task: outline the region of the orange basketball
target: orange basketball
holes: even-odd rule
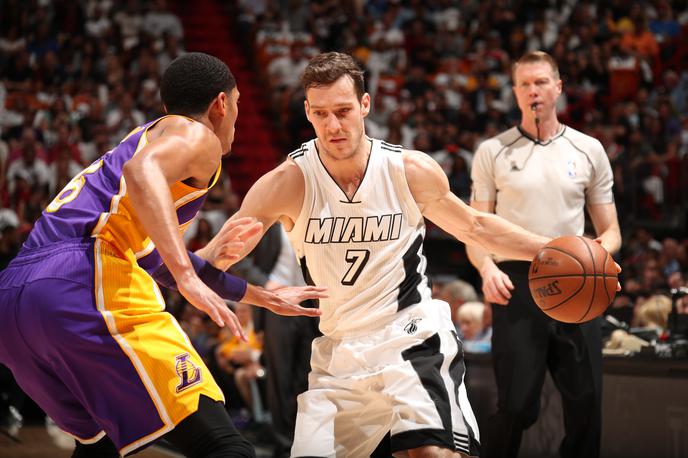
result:
[[[579,323],[588,321],[602,314],[612,302],[616,293],[617,273],[613,259],[601,245],[588,238],[576,236],[563,236],[553,240],[542,248],[532,261],[529,271],[529,286],[533,299],[543,312],[555,320],[570,323]]]

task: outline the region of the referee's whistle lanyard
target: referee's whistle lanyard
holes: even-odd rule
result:
[[[532,144],[528,155],[521,165],[520,167],[519,167],[514,159],[511,160],[510,165],[511,166],[510,170],[518,172],[518,171],[522,171],[526,166],[533,154],[535,146],[540,143],[539,141],[535,140],[534,139]]]
[[[528,155],[520,166],[516,162],[514,159],[511,160],[510,165],[510,171],[514,171],[516,172],[524,170],[528,162],[532,156],[534,152],[535,146],[546,146],[553,142],[553,140],[561,134],[562,130],[562,125],[560,124],[554,136],[545,141],[540,140],[540,126],[539,119],[536,118],[537,138],[534,138],[525,131],[520,125],[517,127],[521,134],[532,142],[530,150]]]

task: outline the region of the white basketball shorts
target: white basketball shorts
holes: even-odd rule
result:
[[[477,455],[479,444],[478,426],[468,400],[463,382],[464,371],[463,350],[450,317],[449,307],[445,302],[433,300],[402,310],[392,323],[363,336],[338,339],[322,337],[313,340],[309,389],[298,397],[298,410],[294,442],[291,453],[292,457],[368,457],[389,430],[391,434],[391,448],[395,456],[405,456],[406,450],[428,445],[444,447],[469,455]]]

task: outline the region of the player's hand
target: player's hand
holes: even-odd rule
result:
[[[323,287],[308,286],[304,287],[283,287],[271,291],[249,284],[245,295],[241,300],[241,302],[253,304],[267,309],[277,314],[287,316],[303,316],[316,317],[320,315],[321,311],[315,308],[308,308],[300,306],[300,302],[309,299],[319,299],[328,297],[327,288]]]
[[[228,307],[223,299],[204,284],[197,275],[195,273],[186,275],[183,279],[177,279],[177,286],[179,291],[191,305],[205,313],[220,327],[227,326],[234,335],[242,340],[247,341],[247,338],[237,317]]]
[[[203,248],[198,250],[196,254],[205,259],[215,267],[220,270],[225,271],[232,265],[240,260],[247,254],[247,247],[253,245],[248,243],[255,238],[261,236],[263,228],[263,224],[250,217],[244,217],[233,220],[228,220],[208,244]]]
[[[488,302],[503,305],[507,305],[511,297],[511,290],[515,289],[508,275],[503,272],[494,263],[486,263],[481,270],[482,284],[482,290],[485,298]]]

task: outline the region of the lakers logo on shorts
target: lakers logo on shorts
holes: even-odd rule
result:
[[[201,374],[201,369],[191,362],[189,353],[184,353],[184,354],[176,356],[176,363],[175,367],[177,375],[180,377],[180,382],[175,391],[178,393],[201,382],[202,379]]]

